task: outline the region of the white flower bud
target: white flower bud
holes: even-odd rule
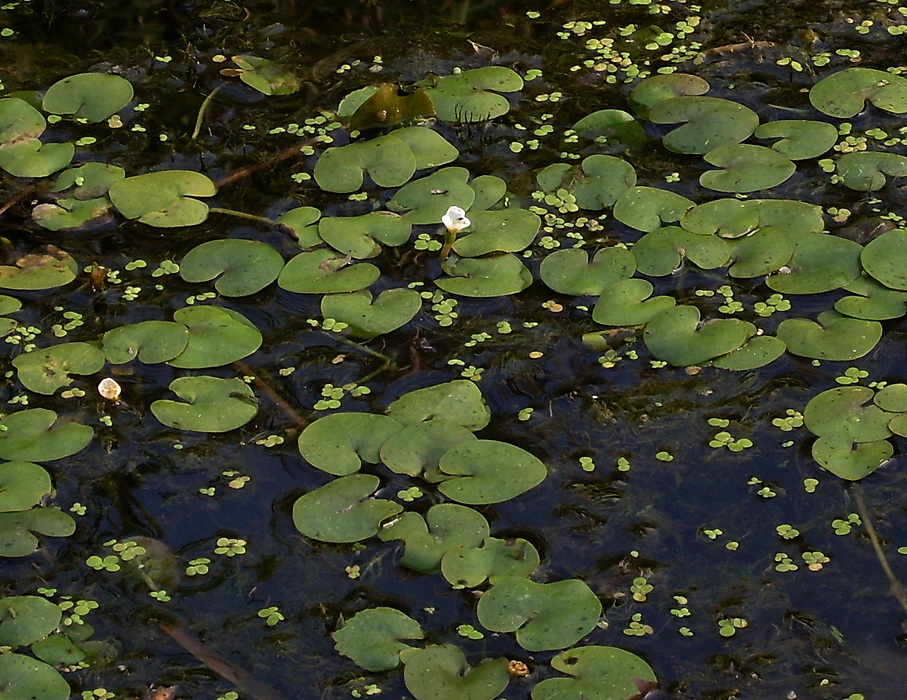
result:
[[[121,393],[121,387],[116,381],[111,378],[105,378],[98,384],[98,391],[102,397],[111,401],[117,402]]]
[[[466,217],[466,213],[463,208],[456,206],[451,206],[446,213],[442,217],[442,222],[449,233],[457,233],[471,225],[471,221]]]

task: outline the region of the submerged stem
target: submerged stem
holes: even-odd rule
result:
[[[226,208],[214,207],[209,207],[209,212],[222,214],[236,217],[258,222],[270,226],[277,226],[278,222],[273,219]]]
[[[199,109],[193,131],[191,136],[191,140],[194,140],[199,136],[206,113],[215,95],[223,88],[226,83],[223,83],[215,88],[206,96]]]
[[[890,591],[907,614],[907,590],[895,575],[883,550],[878,536],[873,525],[859,485],[854,485],[853,489],[857,506],[876,555],[883,570],[890,583]]]

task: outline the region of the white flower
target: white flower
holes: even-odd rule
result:
[[[101,396],[106,399],[117,402],[121,393],[121,387],[116,381],[111,378],[105,378],[98,384],[98,390]]]
[[[442,221],[448,232],[455,234],[471,225],[471,221],[466,217],[466,213],[463,208],[456,206],[451,206],[446,213],[442,217]]]

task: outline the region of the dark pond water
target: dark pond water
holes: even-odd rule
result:
[[[744,372],[660,366],[633,330],[617,330],[599,350],[584,344],[582,334],[602,329],[588,317],[594,298],[555,294],[537,279],[541,258],[580,230],[594,246],[636,241],[640,234],[608,217],[597,228],[551,206],[526,262],[537,281],[518,295],[487,299],[459,298],[453,325],[442,325],[428,303],[406,326],[356,347],[308,322],[320,318],[320,295],[294,294],[273,284],[257,294],[211,302],[243,314],[263,333],[263,346],[244,363],[204,372],[225,378],[254,372],[261,411],[250,424],[222,435],[174,430],[159,423],[148,408],[182,372],[164,364],[114,366],[75,382],[86,394],[67,398],[24,391],[11,364],[22,348],[5,345],[3,411],[45,407],[95,427],[96,437],[82,452],[48,464],[56,491],[50,502],[73,514],[78,527],[70,538],[46,538],[31,556],[0,560],[5,595],[34,595],[39,588],[100,604],[86,618],[112,650],[109,662],[66,672],[74,697],[148,698],[151,687],[174,686],[176,698],[304,698],[409,697],[400,670],[369,674],[335,651],[330,634],[361,609],[394,606],[420,621],[430,642],[459,644],[472,664],[497,656],[525,661],[533,673],[507,687],[504,698],[528,698],[556,652],[526,652],[509,633],[468,640],[457,626],[476,623],[474,591],[453,589],[442,577],[401,568],[399,543],[324,544],[299,534],[290,513],[297,498],[332,480],[302,460],[294,443],[302,424],[328,412],[315,410],[326,385],[361,384],[371,393],[342,397],[342,411],[380,412],[406,392],[474,374],[493,418],[480,437],[515,444],[543,460],[550,476],[514,501],[479,507],[495,536],[527,538],[543,556],[535,580],[583,579],[604,603],[603,617],[582,643],[618,646],[644,657],[671,698],[832,699],[901,699],[906,617],[879,562],[865,521],[839,535],[832,521],[868,513],[896,576],[907,578],[907,476],[899,437],[892,460],[856,486],[823,471],[811,456],[812,434],[774,424],[841,380],[850,366],[869,373],[859,381],[907,382],[903,320],[886,320],[880,344],[858,361],[817,363],[787,354],[762,369]],[[396,190],[371,187],[364,202],[325,192],[293,174],[313,172],[316,155],[269,161],[299,141],[285,127],[315,117],[361,86],[490,65],[543,72],[510,100],[510,112],[489,123],[438,123],[433,127],[461,151],[456,165],[504,179],[513,198],[530,207],[536,172],[575,147],[563,142],[563,131],[596,109],[624,109],[636,74],[673,66],[708,79],[712,95],[747,104],[765,119],[799,118],[810,110],[807,91],[824,73],[847,66],[904,67],[903,38],[885,29],[907,23],[907,4],[876,2],[515,2],[34,2],[5,5],[0,17],[15,33],[0,40],[4,91],[44,89],[64,76],[109,64],[131,80],[145,112],[129,107],[126,127],[113,137],[104,123],[87,129],[98,139],[92,158],[122,165],[131,175],[165,167],[202,171],[223,185],[212,205],[275,219],[296,205],[319,207],[325,216],[359,215],[385,204]],[[86,273],[64,288],[20,293],[19,325],[40,328],[39,347],[56,343],[51,327],[82,315],[63,340],[92,342],[117,325],[167,317],[214,287],[155,272],[208,239],[231,238],[265,241],[289,259],[300,247],[282,230],[215,213],[198,226],[164,230],[114,219],[87,232],[49,232],[30,221],[30,203],[45,195],[44,184],[3,176],[2,241],[9,261],[49,243],[68,251],[82,268],[95,264],[119,271],[119,278],[93,287]],[[814,158],[770,195],[822,205],[830,232],[865,243],[888,214],[907,215],[901,179],[872,194],[835,187]],[[177,558],[182,577],[165,603],[85,561],[110,553],[103,543],[137,536],[161,540]],[[689,266],[653,281],[655,292],[693,300],[716,317],[725,295],[695,296],[729,284],[746,317],[772,293],[759,279],[743,280]],[[631,157],[642,185],[670,188],[698,202],[715,197],[697,182],[702,160],[651,145]],[[268,57],[300,75],[303,86],[292,95],[269,98],[220,74],[219,57],[245,53]],[[378,290],[436,279],[441,273],[437,259],[408,245],[381,254]],[[431,485],[370,465],[388,499],[413,486],[425,492],[412,506],[420,512],[444,499]],[[868,109],[851,120],[854,135],[873,128],[903,134],[904,117]],[[813,317],[845,294],[789,296],[797,316]],[[115,376],[126,402],[114,407],[94,395],[100,377]],[[597,70],[605,38],[626,55],[613,71]],[[740,452],[708,445],[722,429],[753,444]],[[205,96],[227,81],[208,109],[199,139],[189,138]],[[682,22],[690,31],[653,51],[644,45]],[[242,539],[247,551],[235,556],[214,553],[219,538]],[[223,678],[217,656],[240,667],[238,688]],[[286,618],[269,627],[259,612],[273,606]],[[188,576],[185,568],[208,558],[208,574]],[[725,638],[720,622],[736,619],[744,626]],[[847,220],[833,221],[831,207],[851,210]],[[60,142],[72,138],[65,123],[53,132]],[[782,314],[759,322],[773,333]],[[671,128],[646,124],[653,139]]]

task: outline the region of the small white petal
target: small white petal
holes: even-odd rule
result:
[[[113,401],[118,401],[121,391],[121,387],[116,381],[111,378],[105,378],[98,384],[98,391],[103,398]]]
[[[449,232],[456,233],[470,226],[472,222],[466,217],[466,213],[463,208],[456,206],[451,206],[448,210],[442,217],[442,222]]]

